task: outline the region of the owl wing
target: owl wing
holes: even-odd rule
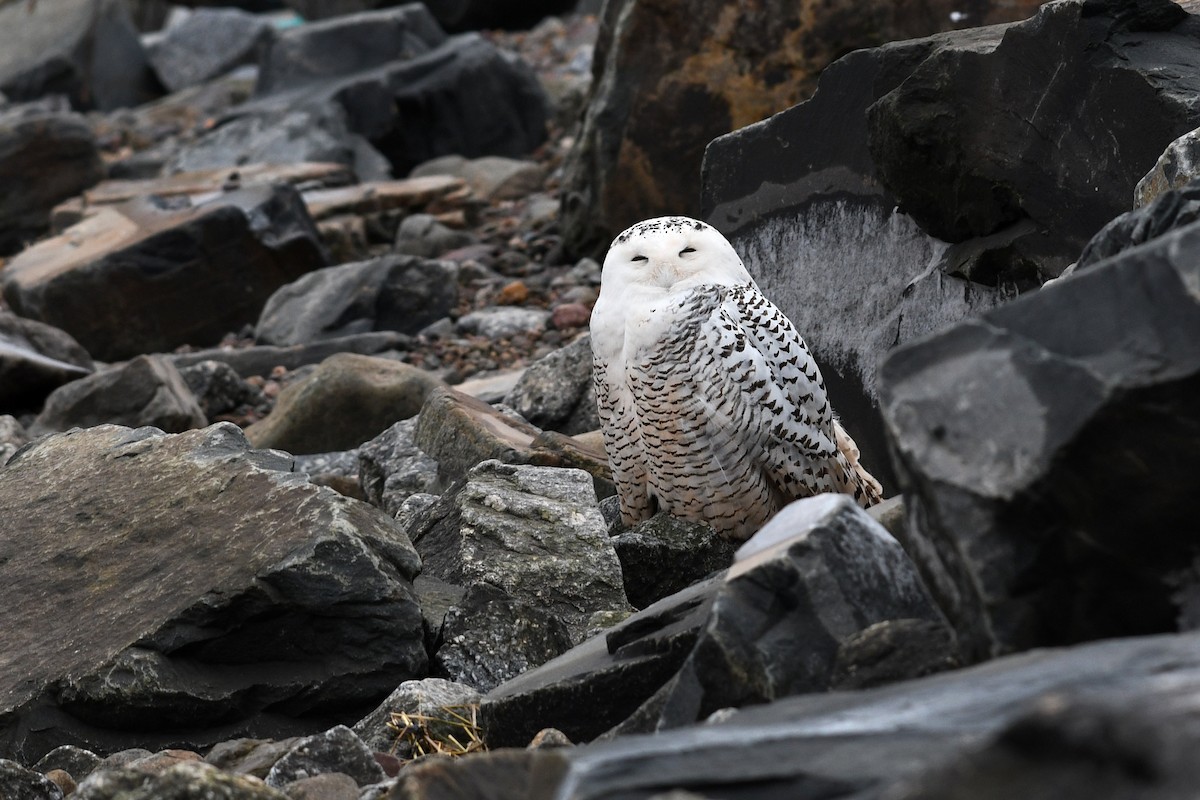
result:
[[[642,449],[640,427],[638,423],[636,406],[624,381],[613,380],[610,375],[610,364],[596,355],[593,360],[593,381],[603,437],[613,479],[616,486],[624,525],[629,526],[652,516],[655,510],[649,491],[646,467],[641,455]]]

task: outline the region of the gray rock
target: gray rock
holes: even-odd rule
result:
[[[398,227],[393,249],[398,253],[427,258],[436,258],[444,253],[475,243],[475,237],[468,232],[452,229],[438,221],[435,216],[427,214],[412,214],[405,218]]]
[[[538,604],[514,597],[488,583],[471,584],[457,605],[447,611],[441,631],[441,641],[433,658],[436,668],[456,681],[469,685],[480,691],[487,691],[566,652],[572,645],[572,632],[558,615]]]
[[[407,57],[404,51],[393,48],[389,62],[334,77],[297,78],[297,83],[284,88],[260,84],[259,97],[236,110],[239,117],[334,102],[342,106],[351,132],[363,136],[390,161],[395,175],[407,175],[416,165],[442,155],[459,154],[470,158],[487,155],[518,157],[530,153],[546,140],[547,98],[535,75],[526,65],[475,33],[450,37],[430,51]],[[334,59],[344,63],[347,57],[339,52]]]
[[[264,95],[350,75],[428,52],[445,41],[446,35],[424,5],[409,3],[399,7],[341,16],[335,19],[303,25],[284,31],[271,43],[261,60],[257,94]],[[309,18],[318,18],[323,15],[304,14]]]
[[[737,547],[705,524],[683,521],[662,512],[611,538],[620,561],[626,594],[635,608],[644,608],[730,566]]]
[[[427,493],[439,487],[437,462],[422,452],[415,442],[417,419],[413,418],[394,424],[378,436],[362,445],[360,449],[360,483],[369,501],[395,517],[403,505],[412,495]]]
[[[64,797],[61,789],[44,775],[26,768],[14,761],[0,759],[0,795],[7,800],[60,800]]]
[[[0,276],[5,299],[14,312],[66,330],[97,359],[116,360],[150,352],[169,351],[182,344],[214,344],[227,333],[255,320],[267,298],[280,286],[326,263],[319,236],[298,192],[288,185],[271,185],[228,192],[194,206],[175,207],[158,197],[101,207],[60,236],[37,243],[10,261]]]
[[[281,392],[270,415],[247,428],[246,436],[258,447],[283,449],[293,453],[321,453],[352,449],[373,438],[396,422],[416,415],[433,389],[442,385],[437,377],[418,368],[393,360],[353,354],[337,354],[323,361],[311,374],[294,382]]]
[[[261,390],[241,378],[233,367],[221,361],[205,360],[192,365],[179,368],[179,372],[207,418],[212,421],[219,415],[234,411],[246,405],[256,405],[264,400]]]
[[[1178,434],[1194,425],[1197,411],[1192,399],[1200,374],[1200,305],[1193,287],[1200,285],[1200,221],[1179,229],[936,336],[897,350],[881,367],[881,403],[906,491],[908,549],[958,632],[969,660],[1042,645],[1173,629],[1190,624],[1188,608],[1194,587],[1192,542],[1184,532],[1194,507],[1189,479],[1200,467],[1200,452],[1191,438]]]
[[[158,78],[169,91],[174,92],[209,81],[242,64],[255,62],[259,52],[273,36],[273,28],[267,19],[233,8],[198,8],[186,17],[182,23],[169,27],[162,38],[146,50],[148,59]]]
[[[457,155],[449,155],[426,162],[413,169],[410,175],[414,177],[429,175],[448,175],[465,179],[475,195],[486,202],[522,199],[537,192],[541,187],[545,178],[545,168],[536,162],[493,156],[470,159]]]
[[[250,775],[263,780],[276,762],[296,744],[300,741],[302,737],[290,737],[279,740],[269,740],[245,738],[222,741],[213,746],[204,760],[227,772]]]
[[[1146,206],[1167,190],[1181,188],[1188,183],[1200,177],[1200,127],[1182,135],[1168,146],[1154,166],[1139,182],[1135,188],[1134,199],[1136,206],[1140,208]]]
[[[44,407],[30,429],[35,434],[110,423],[132,427],[150,426],[172,433],[204,427],[208,420],[178,370],[169,361],[159,356],[140,356],[122,365],[108,368],[60,387],[47,397]]]
[[[360,787],[386,779],[384,771],[374,759],[372,752],[354,732],[344,725],[339,725],[323,733],[301,739],[273,766],[264,780],[268,787],[279,788],[300,779],[326,773],[340,773],[350,776]]]
[[[33,108],[27,110],[18,108],[0,112],[0,255],[12,254],[48,230],[54,206],[101,181],[106,175],[95,136],[83,117],[73,114],[48,112]],[[0,20],[17,6],[0,7]]]
[[[294,781],[282,787],[289,800],[360,800],[360,793],[358,785],[351,777],[342,773],[324,773]]]
[[[295,471],[311,476],[322,475],[331,475],[356,479],[360,468],[358,450],[353,450],[327,453],[299,455],[293,458],[293,467]]]
[[[592,375],[592,360],[590,336],[585,334],[568,345],[553,352],[531,364],[516,385],[504,398],[504,402],[515,409],[531,423],[545,430],[556,430],[569,435],[600,429]]]
[[[33,769],[44,774],[52,770],[57,769],[64,771],[71,775],[77,782],[82,780],[101,763],[100,757],[88,750],[71,745],[60,745],[46,754],[33,765]]]
[[[97,771],[82,782],[72,797],[78,800],[187,800],[191,798],[218,798],[222,800],[287,800],[287,795],[265,785],[261,781],[241,775],[228,774],[207,763],[199,762],[185,762],[174,765],[158,775],[150,775],[133,769],[107,770]]]
[[[1165,800],[1190,796],[1200,771],[1192,755],[1198,739],[1185,700],[1200,688],[1199,638],[1191,634],[1103,642],[1066,650],[1046,650],[998,660],[985,665],[874,689],[797,697],[742,711],[713,724],[539,753],[531,780],[550,796],[595,800],[611,796],[647,800],[679,787],[700,795],[744,800],[763,797],[764,785],[776,797],[903,798],[1030,797],[1038,800],[1133,796]]]
[[[459,585],[487,584],[554,616],[565,624],[574,643],[583,639],[591,616],[600,611],[629,611],[621,579],[620,566],[597,507],[591,476],[580,470],[505,464],[489,459],[469,471],[463,484],[442,497],[408,533],[422,556],[425,573]]]
[[[107,110],[140,105],[157,95],[143,49],[124,2],[116,0],[40,0],[29,7],[10,2],[0,7],[0,29],[6,32],[6,45],[0,53],[0,92],[17,102],[37,99],[52,93],[68,95],[74,108]]]
[[[1200,176],[1177,189],[1167,189],[1146,205],[1118,216],[1102,228],[1085,246],[1072,272],[1086,268],[1096,263],[1143,244],[1178,228],[1184,227],[1200,219]]]
[[[504,306],[493,306],[477,310],[464,315],[458,319],[456,327],[460,333],[477,335],[492,339],[504,339],[531,332],[545,330],[551,315],[549,311],[532,308]]]
[[[421,735],[427,734],[440,741],[445,741],[448,735],[461,739],[465,738],[462,720],[471,718],[471,706],[477,705],[481,694],[473,687],[438,678],[403,682],[377,709],[354,725],[353,730],[369,748],[381,752],[396,752],[406,759],[414,756],[410,748],[405,748],[403,740],[397,747],[399,732],[396,725],[392,725],[393,715],[402,713],[410,716],[421,729]]]
[[[506,463],[534,464],[583,469],[593,477],[594,487],[599,496],[615,495],[607,458],[603,452],[576,439],[553,432],[544,432],[515,415],[509,415],[472,397],[447,387],[434,390],[423,407],[416,426],[415,439],[421,450],[437,461],[440,481],[446,486],[462,478],[474,466],[487,459],[496,459]]]
[[[271,110],[229,119],[214,129],[178,148],[163,164],[162,172],[167,175],[184,172],[236,167],[248,164],[284,164],[306,162],[336,163],[351,166],[362,180],[372,180],[390,177],[386,161],[371,145],[349,129],[342,108],[329,104],[312,104],[306,107]]]
[[[448,758],[429,759],[407,766],[396,779],[395,794],[400,797],[427,798],[439,797],[444,795],[475,798],[538,798],[541,787],[532,780],[532,767],[538,757],[535,753],[509,749],[495,752],[474,753],[468,758]]]
[[[69,334],[51,326],[0,311],[0,409],[14,411],[31,411],[40,408],[45,398],[54,388],[92,373],[94,366],[91,357]]]
[[[285,736],[311,727],[314,715],[338,715],[378,701],[401,680],[426,674],[422,621],[410,584],[421,562],[404,535],[385,514],[290,474],[290,459],[277,453],[251,450],[237,427],[221,424],[182,434],[104,426],[46,437],[29,446],[0,472],[0,515],[7,521],[0,534],[0,580],[4,606],[26,623],[9,633],[0,686],[0,735],[8,750],[31,762],[65,740],[105,752],[133,745],[156,747],[177,742],[183,729],[194,748],[240,735]],[[39,589],[50,582],[57,588],[51,596]]]
[[[390,255],[374,259],[316,270],[277,290],[266,302],[256,328],[256,339],[263,344],[282,346],[302,344],[374,331],[394,331],[413,334],[452,311],[458,302],[457,270],[451,263],[410,256]]]
[[[861,689],[921,677],[961,666],[954,634],[942,621],[903,618],[877,622],[840,642],[830,679],[830,688],[836,690]]]
[[[624,722],[676,673],[690,653],[710,609],[721,577],[705,580],[637,612],[602,635],[594,636],[566,653],[487,692],[481,706],[480,717],[489,747],[524,747],[543,727],[552,726],[564,732],[572,741],[589,741]]]

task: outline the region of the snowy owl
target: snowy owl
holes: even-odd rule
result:
[[[664,217],[638,223],[615,238],[603,263],[600,294],[591,318],[594,378],[603,435],[619,497],[622,520],[629,526],[663,509],[679,518],[707,523],[729,539],[746,539],[789,501],[823,492],[845,492],[865,507],[881,500],[881,485],[859,464],[857,447],[833,416],[819,369],[792,323],[761,293],[728,240],[708,224],[685,217]]]

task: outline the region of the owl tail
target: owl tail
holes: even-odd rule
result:
[[[859,462],[860,454],[857,445],[835,418],[833,425],[840,457],[834,470],[842,474],[835,474],[834,479],[840,491],[852,495],[859,505],[866,508],[882,501],[883,497],[882,485]]]

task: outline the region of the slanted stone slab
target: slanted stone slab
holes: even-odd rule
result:
[[[0,274],[5,299],[15,312],[66,329],[96,358],[114,361],[143,353],[169,351],[182,344],[206,345],[254,320],[274,289],[326,263],[326,256],[298,192],[286,185],[271,185],[237,190],[195,205],[167,202],[151,198],[105,207],[57,237],[41,242],[16,256]]]
[[[374,181],[337,188],[313,190],[304,193],[304,200],[313,219],[320,220],[344,214],[367,214],[400,210],[413,212],[418,211],[435,214],[461,206],[474,197],[464,179],[443,175],[431,175],[391,181]]]
[[[0,471],[0,595],[11,620],[0,660],[0,754],[17,754],[30,762],[67,740],[105,753],[135,744],[155,749],[185,734],[193,747],[242,735],[279,737],[319,726],[308,715],[356,720],[404,679],[422,676],[426,666],[420,613],[410,588],[420,560],[404,535],[385,513],[306,482],[279,453],[252,450],[235,425],[221,424],[179,435],[107,425],[43,438]]]
[[[37,410],[48,394],[59,386],[90,374],[95,366],[86,351],[65,332],[51,326],[4,312],[0,312],[0,413]]]

